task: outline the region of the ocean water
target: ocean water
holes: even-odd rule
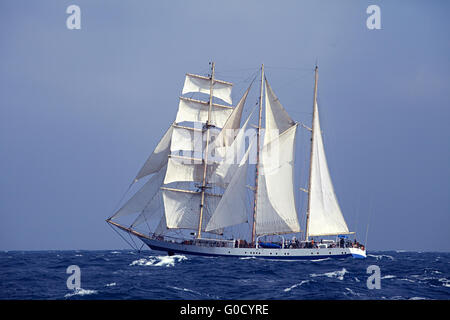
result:
[[[268,260],[257,258],[241,258],[199,257],[184,255],[169,256],[151,251],[134,252],[129,250],[111,251],[22,251],[0,252],[0,299],[23,299],[80,300],[115,299],[119,300],[136,299],[172,299],[205,300],[218,299],[249,300],[290,299],[301,300],[308,299],[333,300],[338,299],[353,300],[364,299],[390,300],[443,299],[447,301],[450,297],[450,253],[410,252],[369,252],[367,259],[322,259],[307,261],[298,261]],[[80,272],[80,289],[68,289],[67,280],[73,274],[65,272],[70,265],[78,265]],[[380,289],[369,289],[367,285],[368,279],[372,274],[366,271],[370,265],[378,265],[380,272]]]

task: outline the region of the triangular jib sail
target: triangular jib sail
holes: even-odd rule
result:
[[[247,175],[249,155],[250,150],[252,150],[251,146],[250,146],[241,162],[236,170],[235,170],[227,189],[222,197],[215,210],[213,215],[209,221],[205,231],[210,231],[219,229],[240,224],[248,221],[247,216],[248,218],[247,200]]]

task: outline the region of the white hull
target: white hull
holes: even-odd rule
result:
[[[366,251],[359,248],[293,248],[280,249],[274,248],[244,248],[226,247],[204,246],[184,244],[173,242],[163,241],[141,237],[139,238],[152,249],[158,251],[164,251],[170,254],[178,253],[192,255],[215,256],[240,257],[256,257],[274,259],[308,259],[331,258],[342,258],[346,257],[361,258],[366,258]]]

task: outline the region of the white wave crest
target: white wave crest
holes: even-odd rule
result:
[[[220,297],[206,293],[202,293],[191,289],[186,288],[182,288],[174,286],[167,286],[167,288],[173,289],[178,291],[182,291],[187,293],[199,296],[206,296],[208,300],[209,299],[221,299]]]
[[[449,280],[445,278],[441,278],[437,280],[440,282],[441,282],[444,287],[450,287],[450,280]]]
[[[377,259],[375,260],[379,260],[383,258],[389,258],[390,260],[394,260],[394,257],[393,257],[389,255],[376,255],[368,254],[367,256],[373,257]]]
[[[162,266],[171,267],[175,266],[175,262],[179,262],[187,259],[188,258],[182,255],[174,255],[172,256],[151,256],[147,258],[149,259],[142,258],[134,261],[129,265],[132,266],[136,265],[141,266],[151,266],[158,267]]]
[[[95,294],[97,294],[97,292],[96,290],[92,290],[80,288],[78,289],[76,289],[71,293],[66,294],[64,297],[67,298],[78,295],[81,296]]]
[[[438,274],[442,274],[443,273],[437,270],[434,270],[430,273]]]
[[[170,286],[168,287],[176,290],[188,292],[193,293],[199,295],[200,295],[202,294],[198,292],[187,288],[181,288],[173,286]]]
[[[309,275],[312,277],[316,277],[325,276],[331,278],[336,278],[340,280],[342,280],[344,279],[344,275],[349,272],[344,268],[341,270],[335,271],[322,274],[313,274]]]
[[[311,281],[307,280],[302,280],[304,281],[299,282],[301,283],[295,284],[292,286],[288,288],[284,289],[284,292],[288,292],[295,288],[300,286]]]
[[[116,286],[116,284],[114,281],[113,283],[109,283],[104,286],[108,287]]]
[[[331,258],[330,257],[326,257],[326,258],[317,259],[309,260],[312,262],[317,262],[331,260]]]
[[[348,294],[356,296],[361,296],[359,295],[361,294],[357,293],[351,289],[346,287],[345,289],[349,292],[347,293],[348,292],[343,293],[346,295]]]

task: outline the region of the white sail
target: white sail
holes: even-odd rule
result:
[[[159,170],[157,174],[154,175],[121,207],[111,218],[112,219],[122,216],[140,212],[144,210],[158,192],[161,185],[165,176],[167,166],[165,166]]]
[[[166,219],[164,212],[162,213],[162,217],[160,221],[158,226],[156,228],[154,232],[154,234],[158,235],[162,235],[167,229],[168,231]],[[161,197],[162,199],[162,195],[161,193]]]
[[[151,155],[149,157],[141,169],[138,173],[135,179],[135,182],[140,179],[150,174],[157,172],[164,166],[167,164],[169,153],[170,155],[170,147],[172,134],[173,130],[173,126],[171,125],[162,138]]]
[[[242,114],[247,96],[251,87],[251,84],[236,106],[233,111],[224,124],[222,129],[215,139],[215,147],[226,147],[231,145],[239,131],[241,120]]]
[[[249,148],[232,178],[227,189],[226,189],[211,218],[205,230],[206,231],[211,231],[247,222],[248,218],[248,214],[247,183],[246,185],[247,177],[247,173],[249,154]]]
[[[195,161],[188,158],[184,158],[180,157],[170,156],[168,163],[168,167],[164,181],[164,184],[168,184],[173,182],[184,181],[191,181],[189,182],[198,181],[202,181],[203,177],[203,164],[201,163],[201,159],[198,159],[196,164]]]
[[[182,94],[193,92],[198,92],[210,95],[210,89],[211,79],[206,77],[201,76],[192,74],[186,74],[185,82],[183,87]],[[213,86],[213,95],[229,104],[232,104],[231,94],[232,88],[232,83],[227,82],[215,79]]]
[[[265,95],[266,125],[264,139],[264,144],[268,143],[286,130],[294,125],[295,123],[283,107],[275,94],[266,79],[265,82]]]
[[[257,235],[271,234],[275,234],[291,232],[299,232],[300,230],[295,204],[293,175],[295,140],[297,125],[294,125],[269,143],[263,146],[260,167],[261,171],[258,177],[256,228]]]
[[[162,200],[162,192],[158,187],[158,192],[154,195],[146,206],[133,222],[131,228],[135,227],[145,222],[150,230],[156,230],[161,223],[161,220],[164,216],[164,212]]]
[[[201,159],[197,159],[185,157],[180,157],[172,155],[169,159],[168,164],[166,175],[164,180],[164,184],[168,184],[174,182],[184,181],[191,182],[199,182],[203,181],[204,166]],[[209,179],[216,168],[217,164],[212,163],[207,165],[207,173],[206,177]]]
[[[199,100],[182,97],[180,97],[179,107],[177,113],[175,123],[190,122],[197,122],[206,123],[208,119],[209,103]],[[229,117],[233,111],[232,107],[222,105],[213,103],[212,105],[210,117],[210,124],[211,124],[217,127],[222,128]]]
[[[168,228],[176,228],[195,229],[198,227],[200,206],[200,193],[195,193],[166,190],[162,190],[164,203],[166,222]]]
[[[317,103],[314,106],[316,115],[314,122],[314,136],[312,150],[311,169],[310,192],[310,208],[309,217],[308,236],[332,235],[349,233],[349,231],[341,211],[335,194],[327,164],[323,143],[319,119]]]
[[[172,139],[170,148],[171,152],[180,151],[188,151],[195,152],[200,155],[204,149],[205,142],[203,140],[203,134],[201,129],[196,129],[188,127],[183,127],[175,125],[172,134]]]
[[[201,192],[193,192],[180,190],[168,189],[163,188],[162,191],[164,204],[166,224],[168,229],[190,229],[197,230],[198,228],[200,214]],[[206,195],[205,200],[206,211],[204,209],[203,224],[203,232],[209,220],[217,205],[217,197],[220,201],[220,197],[213,195]]]
[[[216,152],[221,156],[221,160],[217,167],[216,171],[214,172],[213,181],[214,182],[222,186],[227,186],[230,182],[241,161],[244,157],[246,152],[246,142],[247,138],[250,146],[255,146],[252,143],[256,137],[256,130],[248,130],[248,125],[253,112],[252,111],[239,131],[231,145],[223,147],[218,147],[214,145]],[[253,152],[251,156],[255,156]],[[255,161],[251,162],[255,164]]]

